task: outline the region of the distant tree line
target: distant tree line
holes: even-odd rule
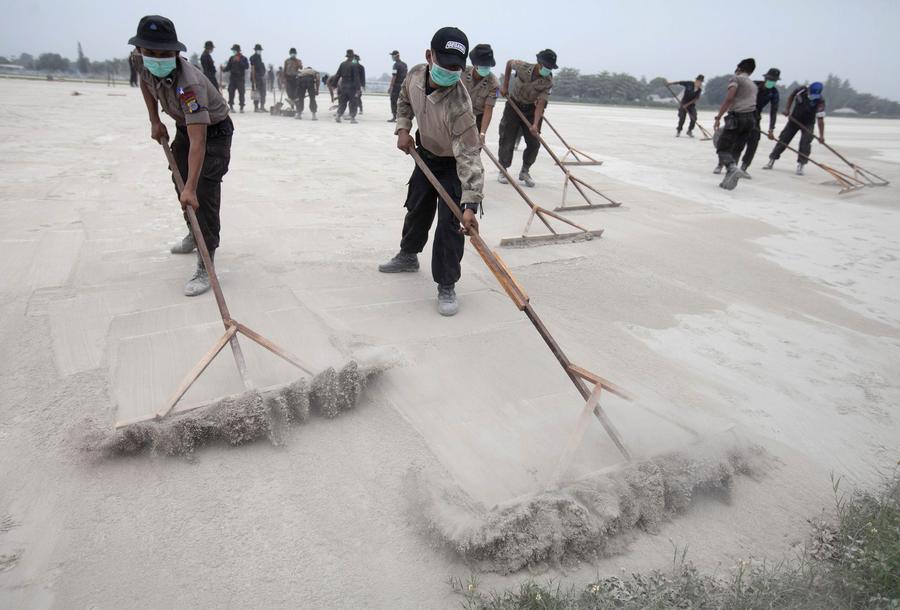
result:
[[[649,81],[645,77],[637,78],[627,73],[603,72],[596,74],[581,74],[580,70],[562,67],[554,77],[553,99],[586,103],[646,106],[665,104],[671,96],[666,87],[667,78],[657,77]],[[56,53],[43,53],[36,57],[26,53],[10,58],[0,56],[0,64],[12,64],[21,66],[27,70],[50,73],[68,73],[105,78],[111,75],[125,77],[129,74],[128,58],[93,61],[84,55],[79,42],[77,59],[72,61]],[[830,74],[824,82],[826,100],[831,111],[843,108],[850,108],[862,115],[900,116],[900,103],[870,94],[857,92],[847,80]],[[724,99],[729,75],[721,75],[707,79],[701,99],[697,104],[702,107],[718,107]],[[794,82],[786,85],[778,85],[784,101],[793,89],[805,83]],[[199,56],[195,52],[189,59],[194,63],[199,63]],[[675,86],[676,94],[681,92]]]
[[[649,81],[643,77],[639,79],[627,73],[603,72],[599,74],[581,74],[579,70],[563,67],[554,77],[553,99],[602,104],[631,105],[652,105],[668,103],[671,96],[666,87],[667,79],[659,76]],[[875,114],[885,116],[900,116],[900,103],[869,94],[856,92],[848,80],[830,74],[824,82],[825,96],[829,110],[850,108],[863,115]],[[717,107],[724,101],[729,75],[722,75],[707,79],[699,105],[706,107]],[[796,88],[807,83],[794,82],[778,86],[784,100]],[[680,87],[673,87],[676,93],[680,94]]]

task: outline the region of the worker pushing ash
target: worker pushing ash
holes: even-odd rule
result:
[[[183,210],[189,206],[195,210],[200,228],[211,259],[219,246],[221,182],[229,167],[233,127],[228,108],[218,89],[202,71],[180,55],[186,48],[178,39],[173,22],[163,16],[149,15],[140,19],[136,35],[128,41],[141,54],[135,58],[141,89],[148,113],[151,138],[159,142],[168,141],[168,132],[159,115],[160,108],[176,122],[176,134],[171,149],[184,182],[184,189],[178,195]],[[210,284],[208,273],[198,252],[196,270],[183,289],[186,296],[196,296],[209,290]],[[175,253],[191,253],[196,247],[189,225],[189,234],[171,250]]]

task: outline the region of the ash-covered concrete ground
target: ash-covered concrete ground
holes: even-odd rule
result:
[[[146,455],[109,460],[83,450],[85,437],[113,423],[120,412],[151,412],[221,331],[211,293],[192,300],[181,295],[195,259],[167,252],[185,232],[163,156],[150,131],[138,90],[87,85],[0,80],[0,244],[0,605],[12,607],[284,606],[404,608],[458,607],[445,581],[470,571],[453,553],[432,545],[408,514],[404,482],[410,467],[453,483],[487,507],[539,489],[553,471],[582,403],[526,319],[515,309],[471,248],[466,253],[457,318],[438,317],[427,249],[419,275],[384,276],[375,267],[396,252],[411,161],[394,148],[386,98],[369,96],[359,125],[304,121],[253,114],[237,115],[231,167],[223,185],[222,244],[216,262],[233,314],[317,365],[339,364],[345,350],[394,347],[401,362],[372,383],[355,411],[288,430],[284,445],[215,446],[197,451],[193,460]],[[839,196],[827,175],[812,167],[799,178],[788,155],[770,172],[760,171],[771,145],[763,141],[749,180],[730,193],[718,189],[712,143],[674,137],[675,111],[554,105],[547,115],[572,144],[605,161],[601,167],[574,170],[625,205],[618,209],[572,212],[571,218],[605,235],[590,242],[500,251],[571,359],[630,390],[639,400],[603,399],[610,416],[636,455],[648,456],[691,443],[689,428],[706,435],[733,425],[778,456],[781,465],[760,479],[736,478],[729,502],[705,498],[654,534],[637,534],[624,554],[566,571],[567,583],[605,573],[667,566],[675,543],[704,568],[726,568],[739,557],[780,557],[803,541],[807,519],[830,503],[830,471],[865,485],[897,460],[900,341],[900,217],[895,186]],[[895,182],[900,181],[900,123],[828,118],[828,140],[851,158]],[[487,176],[482,235],[492,244],[521,233],[529,210],[484,158]],[[568,476],[582,476],[621,460],[599,425],[591,425]],[[562,196],[562,175],[543,151],[533,171],[536,203],[553,209]],[[240,386],[226,350],[190,400]],[[265,383],[284,382],[295,373],[266,355],[253,353],[250,368]],[[484,586],[508,586],[530,574],[484,577]],[[840,166],[815,144],[813,157]],[[487,144],[496,151],[496,123]]]

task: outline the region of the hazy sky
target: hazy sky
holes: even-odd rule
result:
[[[216,43],[215,60],[225,61],[232,43],[239,42],[245,51],[260,41],[266,62],[278,65],[286,57],[288,48],[295,45],[304,64],[332,73],[349,46],[359,53],[372,79],[390,70],[389,51],[397,47],[409,65],[420,61],[435,29],[452,24],[466,32],[472,45],[485,41],[493,45],[498,62],[511,58],[533,59],[538,50],[549,47],[558,52],[559,64],[591,73],[605,70],[680,79],[731,72],[741,57],[756,57],[759,75],[769,67],[779,67],[785,80],[824,80],[829,72],[848,78],[857,90],[900,100],[900,0],[766,0],[738,3],[699,1],[632,0],[628,1],[546,0],[433,2],[370,1],[310,2],[216,0],[200,1],[0,0],[0,54],[56,52],[75,59],[78,39],[91,60],[127,55],[127,39],[134,34],[139,17],[150,12],[171,18],[189,52],[200,51],[206,38]]]

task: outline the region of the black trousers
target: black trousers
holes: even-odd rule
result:
[[[307,94],[309,98],[309,108],[312,113],[317,113],[316,90],[316,79],[313,77],[303,77],[299,79],[298,92],[299,104],[298,109],[301,113],[304,109],[304,99]]]
[[[287,76],[285,80],[286,94],[289,100],[296,100],[299,96],[299,85],[300,81],[299,76],[294,75],[290,76]]]
[[[232,74],[229,80],[228,91],[229,95],[228,104],[233,107],[235,90],[239,92],[239,102],[240,108],[243,108],[245,104],[245,84],[243,76],[238,77],[238,76]]]
[[[460,264],[464,251],[464,236],[459,233],[459,222],[417,165],[409,181],[407,198],[405,204],[407,211],[404,221],[400,249],[406,253],[421,253],[428,241],[428,234],[436,213],[438,219],[432,247],[432,278],[440,285],[453,285],[459,280],[461,272]],[[440,183],[458,205],[461,199],[462,188],[457,172],[455,157],[437,157],[419,146],[418,151]]]
[[[221,182],[229,168],[233,126],[231,119],[227,117],[225,120],[207,128],[206,152],[197,189],[199,207],[196,213],[205,244],[210,251],[219,247],[220,220]],[[178,125],[176,136],[172,143],[171,148],[182,177],[186,182],[188,175],[189,140],[186,128]],[[190,226],[185,213],[185,220],[190,231]]]
[[[475,115],[476,122],[476,126],[479,132],[480,134],[482,130],[482,123],[484,115],[483,113],[480,113]]]
[[[789,119],[778,138],[778,142],[770,154],[770,159],[779,159],[782,153],[786,150],[786,146],[790,143],[798,131],[801,131],[801,137],[799,148],[798,164],[806,164],[811,151],[811,145],[814,137],[813,135],[814,121],[803,126],[807,129],[801,130],[801,126]]]
[[[357,89],[353,88],[340,88],[339,93],[338,116],[342,116],[349,106],[350,114],[351,118],[356,116],[358,109],[359,98]]]
[[[678,114],[678,120],[677,131],[682,131],[685,120],[687,116],[690,116],[690,120],[688,128],[688,132],[691,132],[695,127],[697,119],[697,112],[695,104],[691,104],[688,108],[679,107]]]
[[[255,86],[257,92],[259,96],[259,100],[254,102],[254,107],[265,108],[266,96],[266,84],[265,77],[260,77],[256,79]]]
[[[400,92],[400,87],[398,86],[390,91],[390,105],[393,118],[396,118],[397,116],[398,101]]]
[[[727,167],[736,163],[753,130],[756,126],[755,112],[738,113],[730,112],[726,115],[722,132],[718,140],[717,149],[719,163]]]
[[[523,156],[522,170],[527,172],[536,160],[540,145],[538,138],[530,133],[530,126],[533,122],[536,109],[535,105],[526,105],[516,104],[530,123],[526,125],[519,117],[510,104],[506,103],[499,127],[499,162],[505,168],[509,168],[512,164],[515,146],[520,135],[525,139],[526,147]]]
[[[741,168],[746,168],[750,166],[755,156],[761,136],[760,126],[761,124],[761,116],[757,112],[754,117],[754,127],[747,140],[746,146],[741,163]]]

